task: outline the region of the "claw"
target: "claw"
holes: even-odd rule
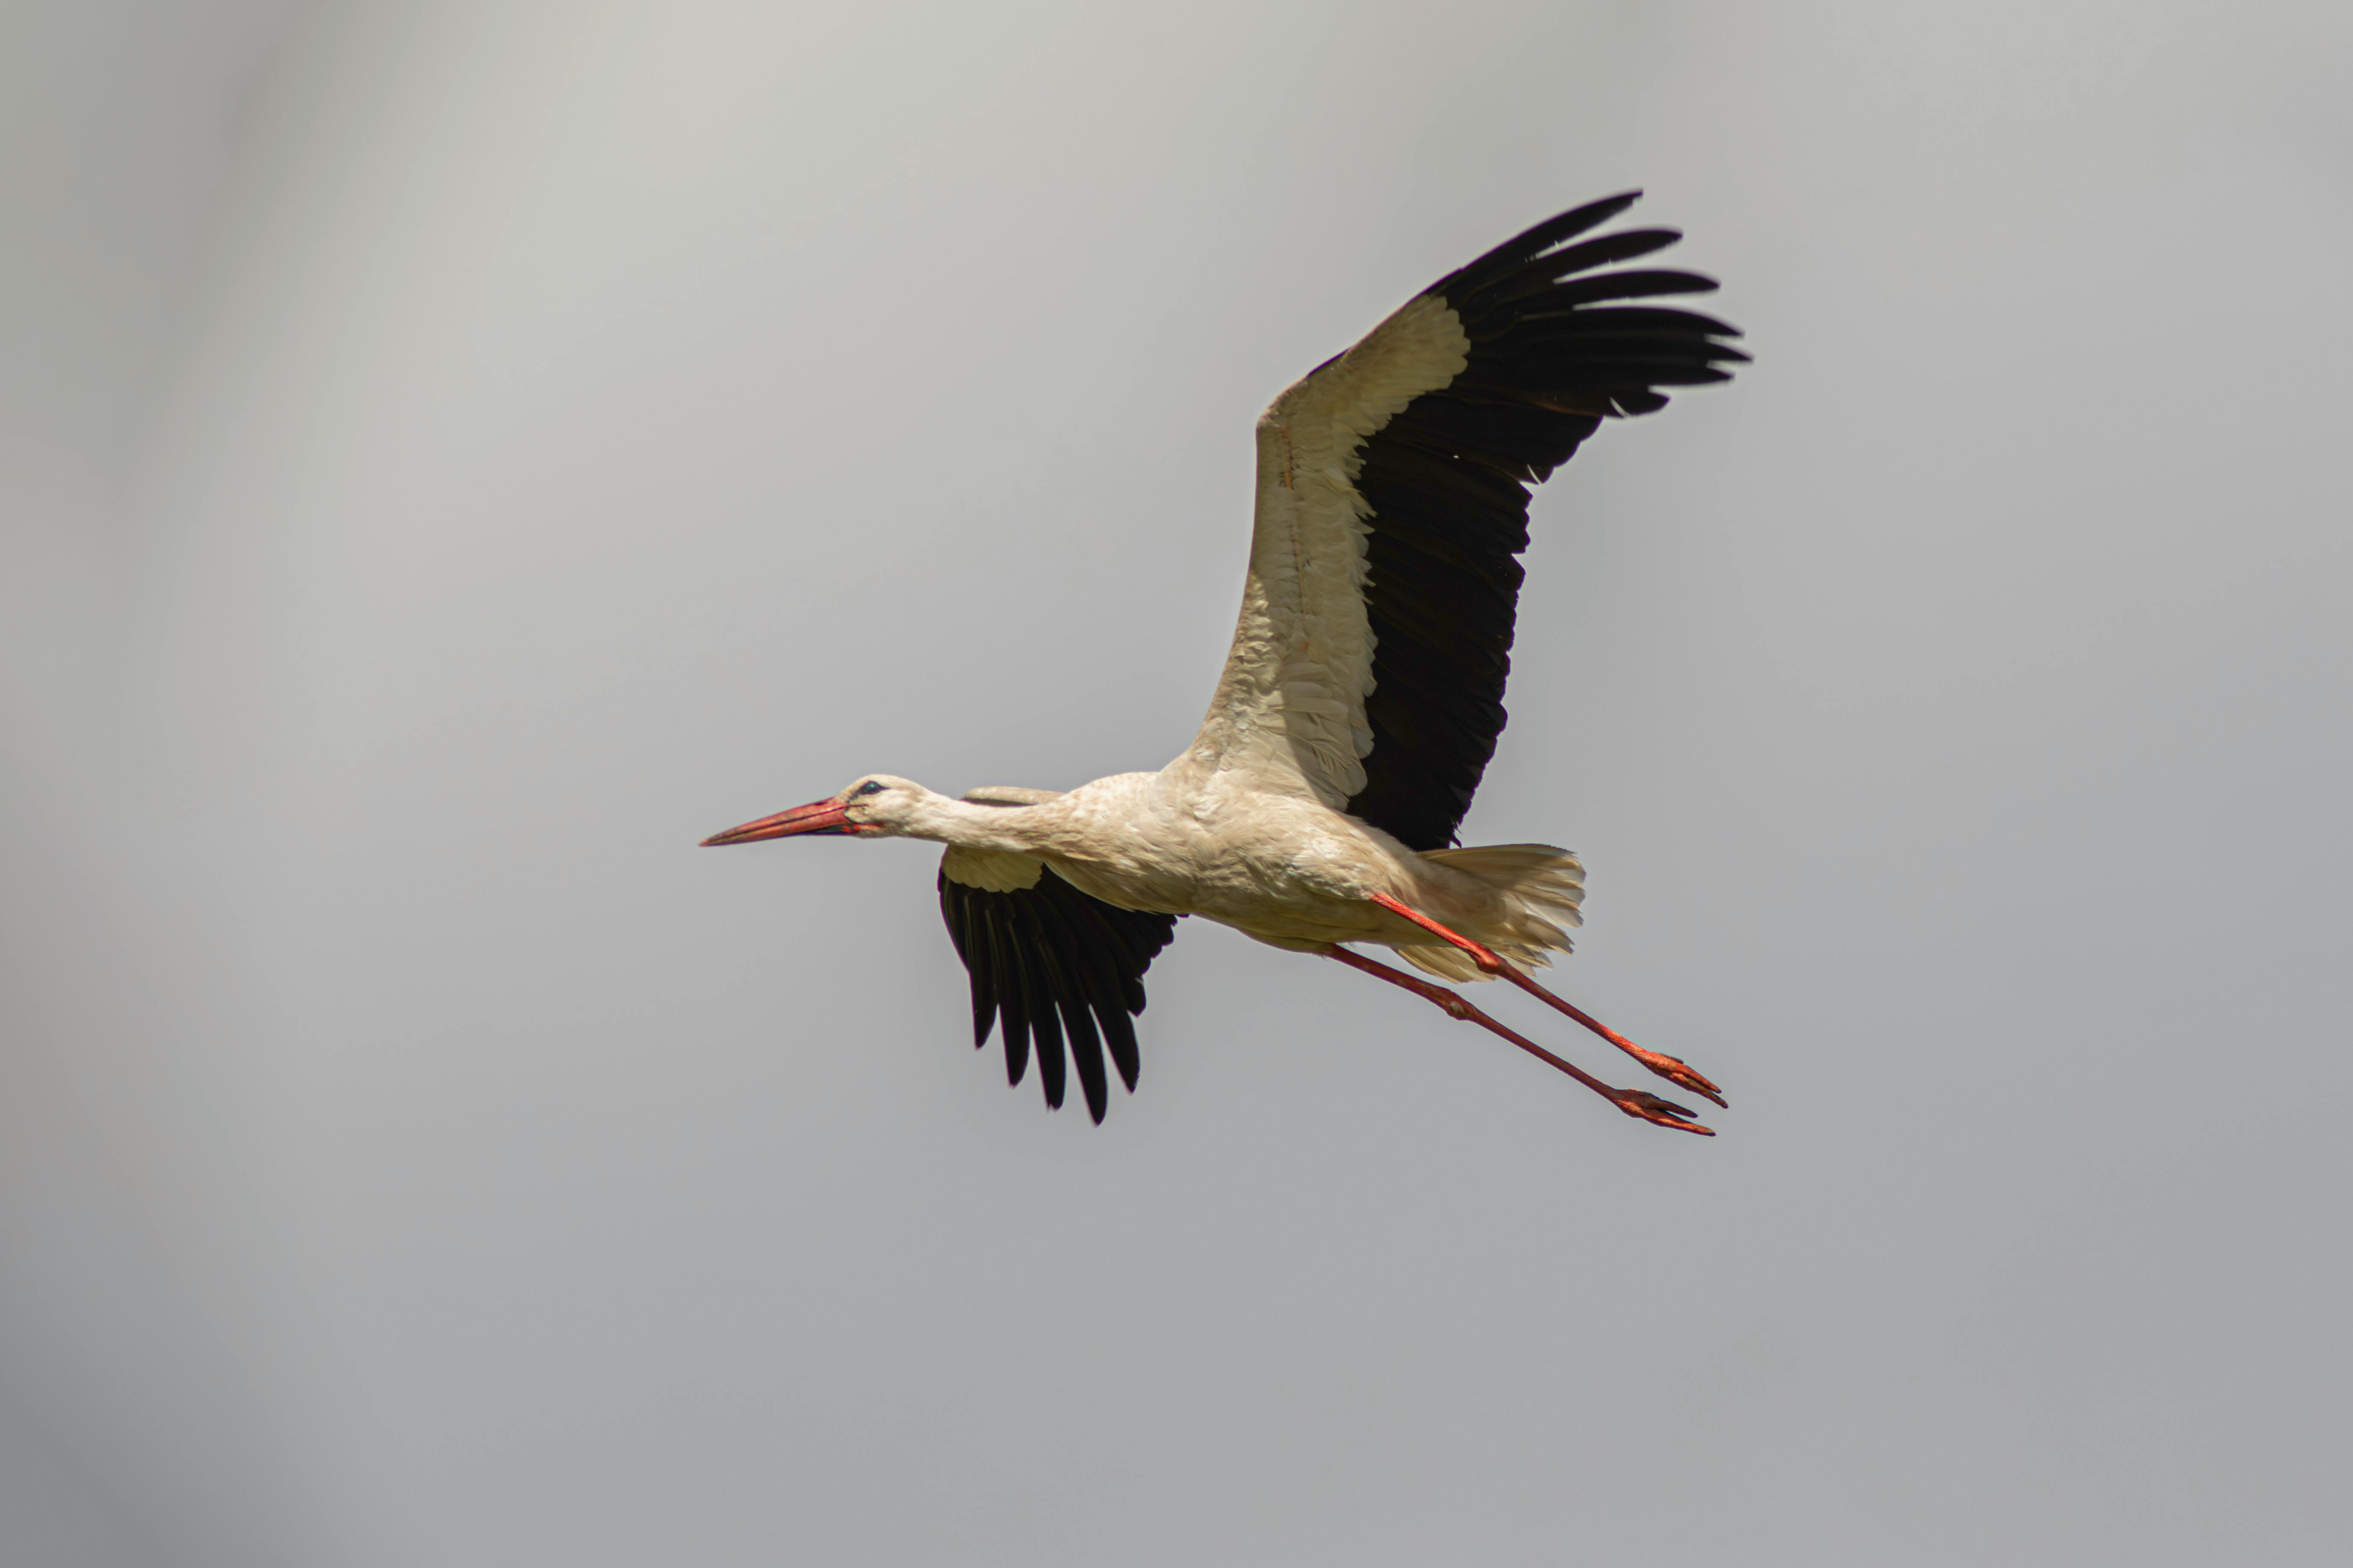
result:
[[[1710,1137],[1716,1136],[1714,1131],[1699,1123],[1691,1110],[1641,1090],[1620,1090],[1610,1097],[1624,1113],[1659,1126]]]
[[[1638,1047],[1632,1047],[1630,1053],[1650,1071],[1687,1090],[1703,1096],[1720,1107],[1728,1109],[1728,1105],[1716,1085],[1680,1058]]]

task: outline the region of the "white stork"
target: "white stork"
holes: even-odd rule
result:
[[[703,841],[712,847],[814,834],[944,842],[938,888],[950,936],[970,976],[976,1045],[1000,1025],[1009,1082],[1021,1080],[1033,1046],[1048,1105],[1063,1102],[1067,1053],[1097,1123],[1107,1110],[1105,1048],[1127,1089],[1136,1086],[1143,973],[1184,914],[1218,921],[1277,948],[1322,955],[1406,989],[1535,1055],[1645,1122],[1712,1137],[1691,1110],[1650,1093],[1610,1087],[1491,1018],[1456,993],[1350,951],[1349,942],[1388,946],[1418,970],[1459,982],[1502,977],[1594,1031],[1662,1078],[1723,1105],[1715,1085],[1677,1058],[1643,1049],[1541,987],[1525,973],[1569,949],[1585,879],[1575,855],[1544,844],[1451,847],[1500,731],[1530,492],[1608,418],[1651,413],[1668,402],[1659,389],[1727,381],[1736,329],[1693,311],[1623,301],[1713,290],[1714,280],[1681,270],[1600,269],[1672,245],[1677,230],[1631,229],[1569,244],[1634,204],[1632,192],[1556,216],[1442,279],[1275,399],[1258,422],[1256,518],[1239,626],[1209,711],[1193,743],[1159,772],[1116,774],[1066,791],[989,786],[955,800],[889,774],[867,774],[830,797],[744,824]]]

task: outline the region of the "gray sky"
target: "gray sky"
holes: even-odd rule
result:
[[[43,1567],[505,1568],[515,1563],[2338,1563],[2348,1554],[2348,585],[2345,260],[2353,247],[2353,13],[2331,4],[777,6],[744,0],[473,0],[308,9],[270,0],[29,0],[0,9],[0,1559]],[[1271,394],[1444,270],[1552,210],[1639,183],[1759,356],[1739,383],[1602,436],[1541,494],[1505,741],[1465,835],[1573,845],[1593,876],[1569,995],[1727,1086],[1714,1143],[1640,1128],[1504,1047],[1348,973],[1190,923],[1151,973],[1142,1090],[1096,1130],[975,1056],[924,847],[823,841],[709,856],[694,838],[883,769],[951,790],[1156,767],[1192,732],[1230,626],[1248,521],[1250,419]]]

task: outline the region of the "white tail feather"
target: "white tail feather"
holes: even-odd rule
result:
[[[1546,845],[1517,844],[1423,851],[1422,857],[1479,879],[1501,898],[1502,910],[1460,933],[1490,946],[1501,958],[1524,969],[1550,966],[1550,952],[1569,952],[1572,945],[1565,929],[1580,926],[1585,870],[1573,852]],[[1486,979],[1467,953],[1449,944],[1396,948],[1401,958],[1425,971],[1459,983]]]

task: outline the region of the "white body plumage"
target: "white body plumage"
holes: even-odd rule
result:
[[[1081,890],[1120,908],[1208,919],[1275,946],[1308,952],[1343,942],[1389,945],[1419,968],[1456,980],[1486,979],[1463,952],[1368,900],[1376,892],[1408,904],[1525,966],[1542,966],[1570,945],[1565,928],[1578,925],[1584,872],[1574,854],[1545,845],[1515,845],[1415,852],[1380,830],[1301,795],[1253,788],[1248,773],[1207,765],[1189,753],[1158,773],[1113,775],[1063,793],[992,788],[957,801],[890,775],[871,775],[849,789],[879,782],[884,788],[861,799],[844,791],[850,820],[864,829],[950,845],[943,868],[950,879],[993,892],[1029,888],[1047,865]]]

